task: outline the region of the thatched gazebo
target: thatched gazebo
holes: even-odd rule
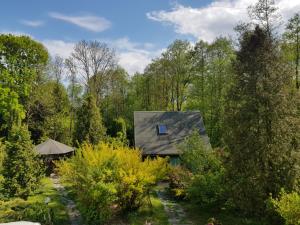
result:
[[[51,139],[49,139],[35,147],[35,148],[37,151],[42,157],[44,161],[48,167],[49,172],[52,172],[53,170],[54,165],[53,160],[58,160],[64,157],[68,157],[72,155],[74,152],[74,148],[66,145],[64,144]]]

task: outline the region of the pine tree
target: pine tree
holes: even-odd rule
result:
[[[283,36],[288,46],[288,51],[291,56],[289,57],[292,62],[294,65],[295,74],[296,88],[300,89],[299,75],[300,55],[300,14],[296,13],[289,21],[286,27],[286,30]]]
[[[278,48],[278,43],[268,34],[268,30],[257,27],[253,30],[248,30],[243,33],[240,39],[240,49],[237,53],[237,57],[234,64],[235,75],[234,79],[234,83],[228,95],[228,105],[226,110],[226,127],[228,130],[226,140],[227,145],[230,153],[229,162],[227,166],[229,179],[230,179],[233,199],[237,206],[249,213],[261,213],[265,208],[265,201],[271,193],[276,196],[282,187],[290,190],[295,182],[293,169],[295,164],[294,160],[292,156],[297,145],[293,144],[294,131],[300,132],[295,127],[299,122],[299,117],[296,116],[297,108],[295,96],[290,90],[291,80],[291,73],[284,64],[281,54]]]
[[[4,184],[5,194],[9,196],[19,197],[26,198],[38,185],[40,179],[42,175],[42,168],[38,156],[30,139],[30,135],[28,129],[24,126],[19,127],[13,127],[9,135],[8,140],[6,143],[6,156],[4,162],[4,168],[3,175],[5,179]]]
[[[97,108],[95,99],[92,95],[88,95],[84,100],[82,105],[77,112],[75,124],[74,141],[79,141],[77,142],[81,143],[85,141],[88,142],[92,144],[97,144],[104,137],[106,130],[104,126],[103,127],[102,118],[99,109]]]

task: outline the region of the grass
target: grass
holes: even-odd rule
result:
[[[46,197],[50,198],[50,202],[48,204],[49,209],[53,212],[55,218],[54,219],[55,224],[53,225],[67,225],[69,224],[69,220],[65,205],[63,204],[60,196],[58,192],[53,186],[53,185],[52,181],[48,178],[43,178],[41,181],[41,185],[39,189],[36,191],[34,195],[29,197],[28,201],[33,203],[36,202],[45,202]]]
[[[39,222],[43,224],[51,224],[48,220],[50,214],[51,216],[52,225],[69,225],[69,221],[67,212],[65,207],[62,202],[59,194],[53,186],[52,181],[48,178],[42,179],[40,188],[33,193],[33,195],[29,196],[27,200],[24,200],[16,198],[8,199],[10,200],[0,203],[0,222],[9,222],[21,220],[27,220],[35,222]],[[45,200],[47,197],[51,199],[50,201],[46,206]]]
[[[151,225],[169,225],[168,220],[168,218],[164,210],[164,208],[160,200],[157,196],[155,192],[151,194],[151,199],[152,207],[148,204],[147,204],[143,206],[137,211],[129,214],[128,217],[128,221],[130,225],[144,225],[146,221],[151,223]]]
[[[223,210],[207,209],[200,208],[200,207],[192,203],[188,202],[180,202],[181,206],[184,208],[188,219],[195,224],[200,225],[206,225],[208,221],[211,217],[216,219],[224,225],[261,225],[260,221],[254,218],[246,218],[239,215],[233,212]]]

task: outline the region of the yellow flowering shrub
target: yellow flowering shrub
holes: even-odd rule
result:
[[[141,205],[146,203],[147,198],[151,190],[157,182],[165,177],[167,173],[168,167],[167,160],[160,158],[142,160],[141,154],[139,150],[134,149],[124,146],[118,146],[118,147],[103,143],[96,146],[86,144],[81,147],[72,158],[62,161],[58,163],[58,170],[63,182],[69,185],[72,190],[76,193],[76,197],[87,224],[96,224],[106,222],[115,210],[119,210],[126,211],[138,209]]]
[[[295,192],[287,193],[283,190],[282,190],[279,197],[275,199],[271,198],[271,202],[275,208],[275,211],[285,220],[285,224],[288,225],[300,225],[300,196],[299,194]]]

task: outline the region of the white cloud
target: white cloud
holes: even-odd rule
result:
[[[60,20],[73,24],[88,30],[95,32],[99,32],[103,31],[107,29],[111,26],[111,22],[104,18],[91,15],[75,16],[70,16],[55,12],[48,13],[50,17]]]
[[[131,52],[123,52],[118,55],[119,57],[119,65],[125,69],[128,73],[128,74],[132,75],[137,72],[143,72],[145,68],[151,61],[151,54],[144,54],[137,52],[133,52],[135,51]]]
[[[108,43],[114,47],[118,49],[128,50],[132,51],[132,50],[136,51],[140,50],[141,51],[142,49],[149,50],[153,49],[155,47],[154,44],[150,43],[138,43],[130,41],[129,38],[125,37],[114,40],[102,40],[107,43]]]
[[[145,68],[152,60],[154,58],[160,55],[162,51],[162,49],[155,49],[155,46],[151,43],[141,43],[131,42],[128,38],[124,37],[126,38],[115,39],[117,40],[109,40],[104,42],[106,42],[116,49],[118,58],[119,60],[119,65],[123,67],[130,75],[132,75],[136,72],[143,72]]]
[[[27,26],[34,27],[39,27],[44,25],[44,22],[39,20],[22,20],[19,22]]]
[[[43,40],[42,42],[44,45],[48,50],[51,56],[59,55],[60,56],[64,58],[68,58],[73,50],[75,43],[73,42],[67,42],[60,40]]]
[[[233,27],[240,21],[248,21],[247,6],[254,4],[257,0],[217,0],[204,7],[198,8],[194,8],[177,4],[169,11],[163,11],[165,10],[149,12],[146,14],[149,19],[174,26],[176,32],[180,34],[190,35],[207,41],[211,41],[216,37],[221,35],[225,36],[233,34]],[[277,5],[279,9],[279,12],[283,17],[284,22],[295,13],[300,10],[300,0],[278,0]]]

